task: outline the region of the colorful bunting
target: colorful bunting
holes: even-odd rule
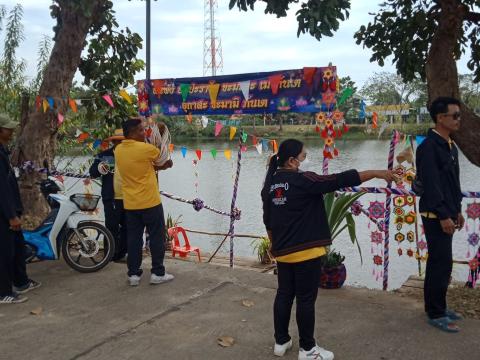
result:
[[[181,147],[181,152],[184,159],[186,156],[187,150],[188,149],[184,146]]]
[[[130,104],[132,104],[132,100],[130,96],[125,89],[121,89],[119,93],[120,96]]]
[[[216,104],[217,98],[220,88],[220,84],[216,83],[210,83],[208,86],[209,96],[210,94],[210,99],[212,106],[215,106]]]
[[[229,149],[225,149],[224,151],[224,155],[227,160],[230,160],[231,158],[231,150]]]
[[[276,74],[278,75],[273,75],[269,76],[269,78],[271,89],[273,95],[277,95],[279,88],[280,83],[283,79],[283,75],[281,74]]]
[[[245,100],[249,100],[250,85],[250,81],[249,80],[245,81],[239,82],[240,88],[245,99]]]
[[[338,106],[342,105],[349,97],[353,95],[354,91],[352,88],[345,88],[342,92],[339,99],[337,103]]]
[[[44,114],[48,109],[49,105],[48,101],[44,99],[43,102],[43,108]]]
[[[174,150],[174,145],[175,144],[171,143],[169,145],[169,151],[171,154]]]
[[[247,133],[243,132],[242,131],[241,139],[242,137],[242,142],[245,143],[246,143],[248,135]]]
[[[211,152],[213,158],[216,159],[217,153],[217,149],[213,148],[210,152]]]
[[[259,143],[255,145],[257,152],[261,155],[263,151],[263,148],[262,143]]]
[[[106,94],[101,97],[110,105],[110,107],[114,108],[114,105],[112,100],[109,94]]]
[[[182,97],[183,102],[185,102],[187,98],[190,91],[190,84],[180,84],[180,90]]]
[[[78,109],[77,108],[77,104],[75,100],[70,98],[69,101],[70,108],[71,108],[74,113],[77,113]]]
[[[217,137],[220,133],[223,127],[223,124],[219,121],[217,121],[215,125],[215,137]]]
[[[58,125],[61,125],[64,121],[64,116],[60,113],[58,113],[57,117],[58,121]]]
[[[235,134],[237,130],[237,128],[233,126],[231,126],[230,129],[230,133],[229,137],[231,141],[235,135]]]
[[[202,154],[202,150],[198,149],[195,150],[198,160],[201,160]]]
[[[202,127],[205,128],[208,126],[209,119],[205,116],[202,116],[201,119]]]
[[[51,97],[47,97],[47,100],[51,110],[54,110],[54,99]]]

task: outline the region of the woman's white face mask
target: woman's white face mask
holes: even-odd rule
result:
[[[296,158],[296,159],[298,162],[299,163],[298,170],[302,171],[306,171],[308,170],[310,166],[310,162],[308,158],[306,158],[302,161]]]

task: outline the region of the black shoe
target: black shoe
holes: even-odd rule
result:
[[[26,285],[19,287],[14,287],[15,292],[18,294],[22,294],[26,293],[31,290],[38,288],[41,286],[41,283],[30,279]]]
[[[16,304],[25,302],[29,299],[27,297],[19,295],[15,293],[12,293],[14,294],[4,296],[0,296],[0,304]]]

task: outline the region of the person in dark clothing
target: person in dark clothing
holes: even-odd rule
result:
[[[451,310],[447,309],[446,296],[452,270],[452,238],[455,231],[462,228],[465,221],[461,213],[461,204],[462,198],[459,175],[458,149],[449,136],[460,127],[460,103],[457,99],[446,97],[440,97],[433,101],[429,109],[431,117],[435,123],[435,128],[429,130],[426,138],[418,147],[416,155],[417,178],[422,185],[423,192],[420,199],[419,208],[421,214],[429,252],[427,262],[424,286],[424,296],[425,308],[430,324],[448,332],[456,332],[460,329],[454,322],[461,319],[459,315]]]
[[[397,179],[391,170],[371,170],[360,172],[350,170],[336,174],[323,176],[312,172],[304,172],[299,169],[307,155],[303,143],[294,139],[288,139],[281,143],[277,154],[271,157],[261,195],[263,204],[263,219],[271,244],[271,253],[276,258],[278,274],[278,288],[274,304],[274,322],[275,338],[274,355],[283,356],[292,346],[292,341],[288,331],[292,305],[295,297],[297,306],[296,317],[300,340],[299,359],[333,359],[334,354],[317,345],[314,336],[315,314],[315,305],[320,277],[321,257],[326,254],[326,247],[332,243],[331,235],[322,195],[346,187],[355,186],[374,178],[380,178],[390,182]]]
[[[23,209],[15,173],[10,163],[9,153],[6,147],[11,140],[15,129],[19,124],[10,119],[7,115],[0,114],[0,197],[2,200],[0,203],[0,304],[27,302],[28,298],[20,295],[41,286],[41,283],[30,279],[27,275],[25,257],[25,245],[23,235],[21,229],[22,224],[21,217]]]
[[[123,204],[123,198],[121,186],[121,177],[119,173],[114,171],[115,160],[114,159],[114,152],[116,147],[124,138],[122,129],[117,129],[114,135],[104,140],[110,142],[114,145],[107,150],[103,151],[96,156],[90,168],[89,173],[92,178],[96,178],[101,177],[102,183],[101,194],[104,207],[105,222],[106,226],[112,234],[115,240],[115,253],[112,259],[114,261],[120,261],[124,259],[127,253],[127,238],[125,212]]]

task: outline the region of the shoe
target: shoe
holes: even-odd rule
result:
[[[18,294],[24,294],[34,289],[39,288],[42,284],[39,282],[30,279],[28,283],[23,286],[19,287],[14,287],[14,291]]]
[[[281,345],[275,343],[274,348],[274,355],[277,356],[281,357],[285,355],[286,351],[292,348],[292,339],[289,340],[289,341]]]
[[[28,299],[28,297],[22,296],[18,294],[14,293],[14,294],[4,296],[0,296],[0,304],[16,304],[26,302]]]
[[[456,325],[456,323],[452,321],[449,317],[445,316],[445,317],[430,319],[428,321],[429,324],[445,332],[454,333],[459,332],[460,328]]]
[[[133,275],[128,277],[128,282],[130,286],[138,286],[140,283],[141,277],[137,275]]]
[[[450,320],[454,321],[458,321],[463,320],[463,317],[459,314],[452,310],[447,309],[446,311],[446,315]]]
[[[162,276],[158,276],[158,275],[152,273],[151,276],[150,280],[150,284],[154,285],[157,284],[161,284],[170,281],[174,279],[174,275],[166,273]]]
[[[333,360],[335,355],[331,352],[317,345],[308,351],[306,351],[301,348],[299,350],[298,360],[308,359],[327,360]]]

